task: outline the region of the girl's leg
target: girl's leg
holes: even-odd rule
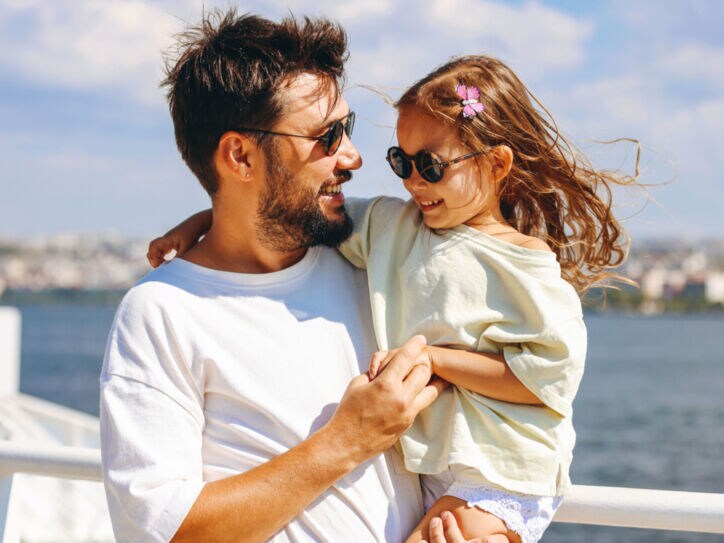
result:
[[[429,541],[429,523],[432,518],[439,517],[441,512],[450,511],[456,518],[459,528],[466,540],[476,538],[480,538],[483,542],[494,543],[521,543],[520,538],[515,532],[510,531],[501,519],[476,507],[468,507],[466,501],[450,496],[442,496],[433,505],[406,541],[406,543],[418,543],[423,540]],[[489,539],[485,540],[490,536],[496,536]]]

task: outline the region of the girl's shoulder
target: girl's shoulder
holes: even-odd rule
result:
[[[546,242],[539,238],[531,236],[516,232],[512,241],[516,245],[530,249],[542,251],[553,252],[550,246]]]
[[[549,245],[544,241],[542,239],[524,234],[516,230],[511,230],[511,231],[495,235],[496,238],[512,245],[528,249],[547,252],[553,252]]]

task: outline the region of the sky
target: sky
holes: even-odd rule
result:
[[[406,195],[384,159],[387,147],[395,144],[395,111],[378,96],[362,86],[372,86],[395,98],[410,84],[454,55],[486,53],[506,61],[551,112],[561,130],[600,167],[633,173],[635,150],[631,144],[604,145],[598,142],[626,136],[641,141],[641,179],[648,191],[616,191],[615,210],[634,239],[698,239],[724,236],[724,88],[724,1],[631,0],[590,2],[571,0],[504,1],[482,0],[274,0],[242,2],[203,0],[0,0],[0,239],[64,233],[112,233],[153,238],[197,210],[208,207],[210,200],[178,155],[164,93],[158,86],[163,74],[163,54],[173,45],[175,34],[200,20],[204,9],[232,7],[277,20],[287,15],[322,15],[339,21],[348,33],[350,46],[346,98],[358,115],[353,139],[364,159],[364,165],[344,191],[351,196]]]

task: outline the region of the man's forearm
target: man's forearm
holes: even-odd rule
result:
[[[299,445],[258,467],[241,474],[206,484],[172,541],[177,542],[212,541],[222,543],[227,541],[264,542],[295,517],[337,480],[351,471],[358,465],[354,452],[341,450],[333,441],[334,437],[329,429],[322,428]]]
[[[364,373],[351,381],[333,416],[325,425],[306,440],[287,452],[248,472],[206,484],[174,538],[174,542],[219,541],[265,541],[295,517],[335,482],[363,462],[393,445],[402,433],[408,429],[417,414],[435,399],[445,385],[437,379],[430,382],[431,368],[417,364],[418,355],[425,346],[424,338],[416,336],[403,345],[389,363],[385,372],[373,381]]]

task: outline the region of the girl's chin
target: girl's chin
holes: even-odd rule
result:
[[[432,217],[428,217],[423,214],[423,222],[428,228],[435,229],[445,228],[446,227],[443,221],[438,218],[438,219]]]

